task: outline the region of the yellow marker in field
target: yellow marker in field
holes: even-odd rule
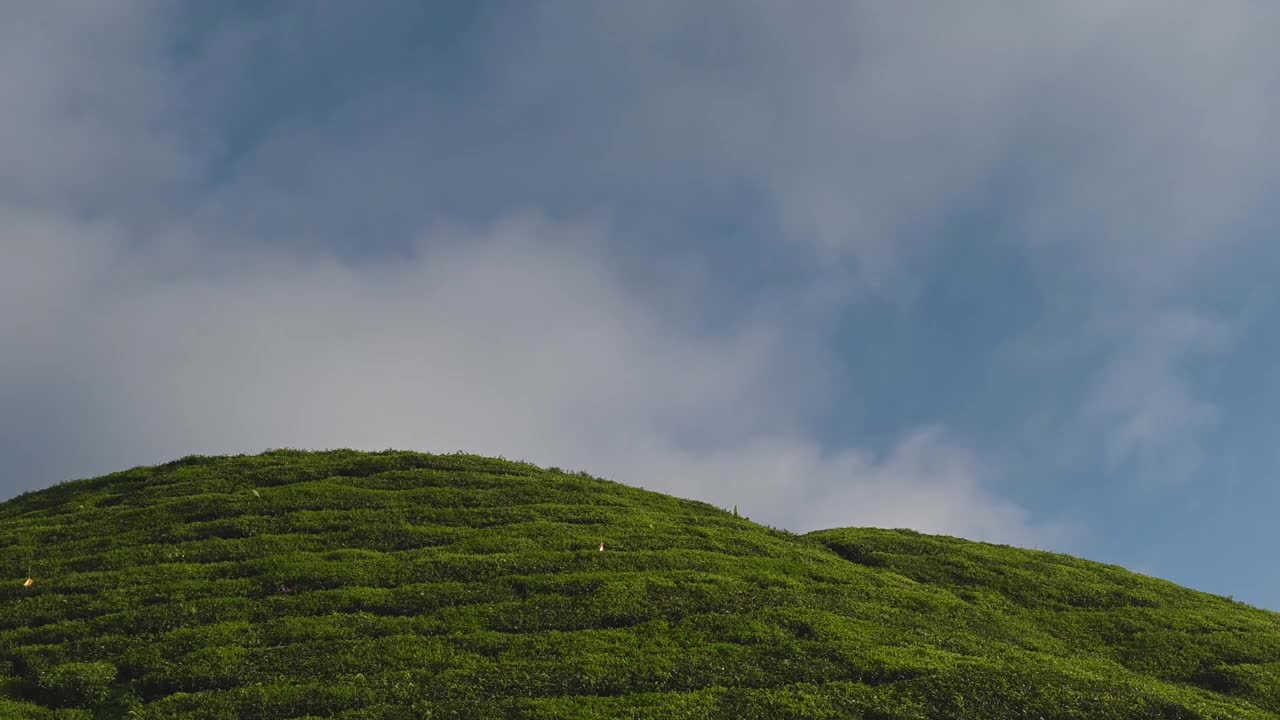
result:
[[[28,577],[22,586],[27,587],[31,587],[34,583],[34,579],[30,577]]]

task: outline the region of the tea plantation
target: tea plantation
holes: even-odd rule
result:
[[[845,529],[798,535],[765,527],[720,509],[587,476],[473,455],[276,451],[255,456],[199,457],[59,485],[0,503],[0,718],[186,718],[505,719],[999,719],[1280,718],[1280,615],[1073,557],[897,531]]]

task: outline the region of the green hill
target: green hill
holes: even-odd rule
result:
[[[896,531],[845,529],[797,535],[763,526],[717,508],[578,474],[469,455],[276,451],[256,456],[200,457],[63,484],[0,503],[0,718],[609,718],[694,719],[907,718],[1280,718],[1280,615],[1108,566],[1061,555]]]

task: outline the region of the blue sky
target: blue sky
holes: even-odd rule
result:
[[[0,4],[0,409],[1,496],[193,453],[257,452],[272,447],[467,450],[576,469],[741,510],[754,519],[799,531],[845,525],[901,526],[1078,554],[1280,609],[1270,550],[1280,543],[1271,515],[1280,502],[1275,412],[1280,395],[1275,194],[1280,161],[1271,133],[1280,110],[1279,10],[1244,2],[907,5],[816,0],[802,7],[765,2],[171,3],[164,2]]]

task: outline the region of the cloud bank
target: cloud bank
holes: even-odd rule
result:
[[[0,8],[0,252],[0,452],[10,459],[4,494],[190,453],[254,452],[277,446],[468,450],[587,470],[623,481],[744,509],[754,519],[799,530],[845,525],[895,526],[1066,549],[1093,518],[1065,518],[1023,478],[1097,470],[1156,481],[1194,482],[1224,411],[1197,381],[1196,366],[1228,355],[1271,297],[1263,287],[1277,255],[1258,241],[1278,163],[1266,140],[1276,117],[1275,10],[1239,3],[1082,2],[1058,7],[981,3],[923,8],[823,1],[804,14],[767,2],[481,5],[453,14],[390,1],[376,11],[289,1],[260,9],[174,8],[141,0],[89,6],[55,2]],[[985,348],[994,378],[966,403],[996,408],[982,422],[1007,444],[980,441],[937,405],[861,436],[824,432],[834,418],[896,416],[850,362],[869,348],[876,317],[908,317],[954,268],[938,258],[986,253],[1017,259],[1026,283],[967,284],[969,294],[1036,308],[1033,328]],[[950,347],[928,347],[930,384],[946,383]]]

